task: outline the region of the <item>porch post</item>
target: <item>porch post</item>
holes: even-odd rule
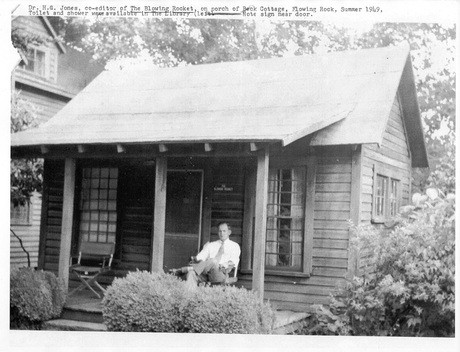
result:
[[[63,199],[62,222],[61,230],[60,249],[58,269],[58,276],[64,281],[65,287],[68,287],[71,244],[73,223],[74,211],[75,183],[76,160],[72,158],[65,158],[65,171],[64,178]]]
[[[167,158],[164,156],[156,157],[155,191],[154,212],[153,235],[152,233],[153,239],[151,255],[151,272],[162,272],[163,268],[164,247],[165,231],[166,198],[167,172]]]
[[[265,245],[266,239],[267,208],[268,190],[269,151],[267,147],[258,155],[257,162],[256,189],[255,216],[254,248],[253,267],[252,288],[257,294],[260,300],[263,300],[264,294]]]

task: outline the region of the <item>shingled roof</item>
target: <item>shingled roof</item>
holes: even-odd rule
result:
[[[404,46],[281,58],[135,71],[104,71],[48,122],[35,129],[12,135],[12,147],[47,145],[137,143],[271,142],[285,145],[313,133],[312,146],[372,143],[381,143],[392,105],[399,88],[414,166],[423,166],[427,160],[408,47]]]

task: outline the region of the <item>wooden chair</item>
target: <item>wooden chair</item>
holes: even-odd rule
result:
[[[90,289],[99,299],[102,296],[90,285],[93,284],[105,294],[105,290],[96,280],[99,275],[110,270],[113,258],[115,247],[115,243],[81,242],[77,263],[72,265],[71,263],[70,268],[71,272],[75,273],[81,282],[81,285],[70,292],[69,295],[86,288]]]
[[[229,270],[227,274],[227,277],[225,281],[220,283],[212,283],[212,284],[231,285],[235,284],[238,280],[237,275],[237,266],[235,266]]]

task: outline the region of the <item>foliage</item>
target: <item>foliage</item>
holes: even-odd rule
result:
[[[10,163],[10,198],[14,206],[23,205],[30,200],[31,195],[34,191],[41,192],[42,190],[43,166],[43,159],[13,159]]]
[[[14,206],[23,205],[30,200],[31,195],[34,191],[41,192],[42,188],[43,160],[33,158],[31,159],[17,159],[11,160],[10,167],[10,198]],[[10,132],[14,133],[37,126],[37,118],[39,110],[35,105],[22,97],[19,91],[12,91],[11,109]],[[33,44],[37,45],[44,42],[44,39],[39,36],[30,34],[18,27],[12,28],[12,41],[14,46],[25,52],[29,45]]]
[[[274,316],[269,306],[258,302],[256,296],[248,290],[231,287],[214,287],[200,286],[195,290],[190,290],[184,282],[171,275],[143,272],[129,272],[125,278],[115,279],[113,283],[108,289],[103,301],[103,312],[104,322],[109,330],[114,331],[186,332],[219,333],[268,333],[272,330]]]
[[[39,45],[45,42],[47,40],[41,36],[36,34],[32,34],[23,28],[16,26],[14,22],[13,23],[11,33],[11,41],[14,47],[21,50],[25,53],[30,45]]]
[[[454,303],[455,283],[455,196],[451,194],[444,196],[435,189],[428,189],[425,195],[415,194],[413,198],[414,205],[406,206],[393,229],[377,229],[373,227],[357,227],[353,246],[362,260],[359,267],[363,276],[356,277],[332,295],[330,307],[316,306],[316,314],[302,333],[315,334],[359,335],[412,336],[450,336],[454,334],[455,307]]]
[[[30,268],[22,268],[20,269],[15,269],[11,272],[10,279],[10,328],[28,328],[38,326],[40,322],[45,321],[60,315],[66,300],[66,291],[63,282],[56,277],[52,272],[36,271]]]
[[[111,286],[108,288],[103,300],[103,314],[104,322],[108,329],[112,331],[132,331],[175,332],[179,331],[181,324],[179,310],[181,302],[185,299],[186,290],[183,282],[176,278],[170,275],[152,274],[144,271],[140,272],[131,272],[124,278],[116,278]]]
[[[253,292],[247,290],[242,288],[219,286],[210,287],[201,285],[183,310],[183,318],[184,330],[188,332],[215,333],[259,334],[270,333],[273,328],[274,317],[273,313],[267,304],[260,302]]]

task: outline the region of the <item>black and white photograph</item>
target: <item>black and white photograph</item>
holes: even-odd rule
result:
[[[9,308],[4,304],[7,350],[75,350],[80,344],[89,350],[277,350],[423,350],[443,345],[446,352],[459,347],[455,329],[456,78],[458,1],[420,1],[420,7],[409,1],[340,1],[176,2],[28,2],[2,4],[2,28],[8,43],[1,45],[8,59],[3,70],[3,112],[10,115],[10,134],[4,136],[5,165],[10,164],[10,193],[9,242],[4,242],[5,294],[9,294]]]

